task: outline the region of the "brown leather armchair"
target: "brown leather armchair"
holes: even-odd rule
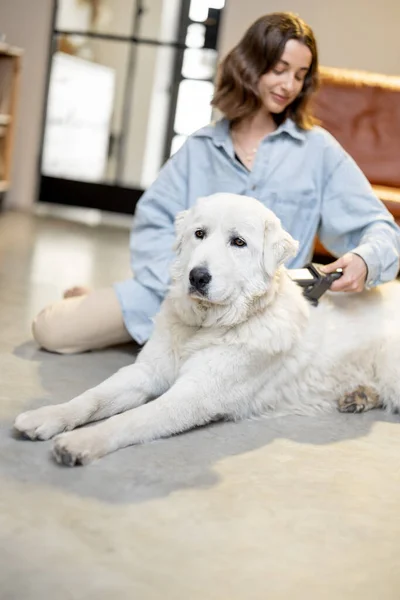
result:
[[[400,77],[377,74],[363,71],[326,67],[320,67],[321,85],[314,99],[313,112],[323,127],[329,131],[355,160],[370,182],[375,192],[400,225]],[[315,251],[317,255],[330,255],[317,239]]]

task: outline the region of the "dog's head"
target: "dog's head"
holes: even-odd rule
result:
[[[283,229],[276,215],[258,201],[249,197],[225,193],[219,193],[198,200],[194,207],[179,214],[176,219],[176,245],[177,257],[172,269],[173,286],[179,294],[190,298],[193,302],[211,306],[248,306],[256,299],[266,294],[271,287],[275,273],[286,260],[297,253],[298,243]]]

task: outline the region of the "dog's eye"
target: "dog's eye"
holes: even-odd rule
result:
[[[245,240],[239,237],[236,237],[231,240],[231,245],[237,246],[238,247],[242,247],[247,246]]]
[[[199,239],[203,239],[205,236],[205,231],[202,229],[197,229],[195,232],[195,237]]]

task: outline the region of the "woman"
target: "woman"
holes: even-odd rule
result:
[[[309,102],[318,82],[318,62],[316,42],[312,30],[298,17],[289,13],[276,13],[260,17],[221,63],[213,104],[225,116],[221,120],[196,132],[164,166],[155,182],[142,197],[137,207],[131,237],[131,262],[134,278],[117,284],[111,289],[95,291],[72,290],[67,298],[45,309],[36,319],[33,326],[34,337],[43,348],[61,353],[78,352],[133,340],[142,345],[152,332],[152,317],[157,313],[169,284],[169,268],[173,258],[174,218],[178,212],[192,205],[198,197],[218,192],[233,192],[255,197],[275,212],[291,235],[300,242],[299,254],[286,266],[301,267],[311,258],[316,233],[331,253],[340,258],[325,268],[328,272],[342,266],[344,274],[331,288],[340,291],[358,291],[395,278],[399,265],[400,235],[392,217],[373,193],[367,180],[351,158],[327,132],[314,125],[309,110]]]

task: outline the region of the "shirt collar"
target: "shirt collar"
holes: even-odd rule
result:
[[[225,117],[219,120],[214,122],[208,126],[194,133],[194,137],[208,137],[212,138],[216,146],[225,146],[229,143],[231,146],[230,127],[230,123]],[[305,141],[305,132],[297,126],[293,120],[288,118],[274,131],[267,137],[277,137],[283,134],[287,134],[294,139],[301,141]]]
[[[295,122],[291,118],[287,118],[275,131],[271,133],[269,137],[276,137],[284,133],[288,134],[291,137],[300,141],[305,141],[305,131],[298,127]]]

